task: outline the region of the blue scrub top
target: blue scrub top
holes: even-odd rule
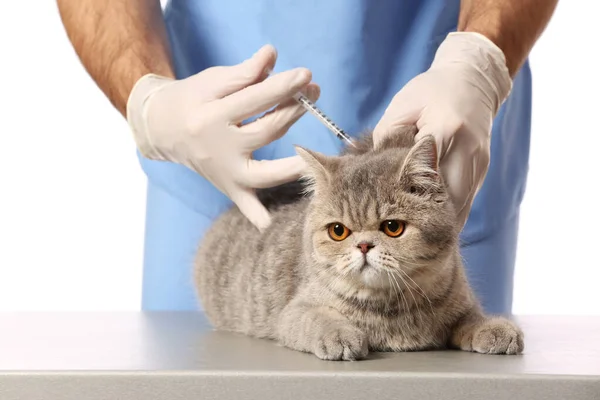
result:
[[[301,0],[171,0],[164,11],[177,77],[184,78],[212,66],[237,64],[248,58],[264,44],[270,43],[279,51],[275,72],[302,66],[309,68],[322,90],[318,105],[349,134],[354,135],[375,126],[394,95],[411,79],[428,68],[439,45],[449,32],[456,30],[460,0]],[[525,186],[529,149],[531,86],[529,67],[526,63],[515,79],[513,90],[494,121],[491,163],[484,185],[474,202],[471,214],[462,235],[463,247],[469,256],[465,261],[471,276],[489,311],[506,312],[512,298],[512,278],[519,207]],[[205,230],[218,215],[233,204],[201,176],[182,166],[145,159],[138,154],[141,165],[148,178],[148,188],[142,309],[198,309],[191,273],[194,254]],[[307,113],[280,139],[254,153],[256,159],[271,159],[294,155],[294,143],[332,156],[340,151],[342,143],[313,117]]]

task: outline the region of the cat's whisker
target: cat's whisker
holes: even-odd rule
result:
[[[419,303],[417,301],[413,293],[412,286],[405,281],[402,276],[403,275],[398,275],[399,279],[400,278],[410,294],[417,309],[418,314],[422,324],[424,321],[422,313],[420,309]]]
[[[407,300],[404,295],[403,291],[400,286],[400,285],[396,279],[396,278],[393,273],[390,275],[396,284],[398,288],[398,290],[402,298],[403,302],[406,306],[405,310],[408,312],[410,307]]]
[[[404,290],[401,288],[400,284],[397,280],[395,274],[394,276],[393,270],[390,270],[390,275],[394,281],[402,298],[403,302],[403,304],[405,304],[404,310],[404,314],[409,315],[410,315],[410,306],[406,297],[404,294]],[[403,324],[409,323],[407,319],[403,318]],[[401,307],[400,302],[398,302],[399,307]]]
[[[389,254],[388,253],[384,253],[380,255],[381,259],[391,262],[398,262],[403,264],[410,265],[418,267],[424,267],[429,266],[429,264],[425,262],[417,262],[417,261],[413,259],[409,259],[401,257],[393,257]]]
[[[421,263],[414,261],[416,260],[411,260],[402,258],[398,258],[397,261],[405,265],[420,267],[426,267],[430,265],[431,264],[423,262]]]
[[[388,280],[388,284],[389,288],[392,288],[392,284],[389,271],[385,270],[384,271],[386,274]],[[387,293],[388,300],[391,300],[392,296],[392,292],[390,289]]]
[[[392,294],[395,294],[398,310],[398,314],[402,308],[402,306],[400,300],[400,292],[397,288],[395,283],[393,282],[392,281],[392,276],[390,272],[386,270],[385,271],[388,277],[388,280],[390,284],[390,286],[393,290],[393,293],[391,290],[389,293],[389,297],[392,297]]]
[[[350,262],[340,267],[340,274],[335,274],[332,280],[328,280],[328,283],[321,288],[320,297],[325,298],[326,291],[330,291],[335,293],[339,293],[339,290],[336,290],[336,286],[344,280],[351,272],[352,270]],[[324,271],[320,271],[321,275],[325,273]]]
[[[417,292],[419,294],[426,299],[430,307],[432,313],[435,317],[435,312],[434,312],[432,303],[430,299],[422,288],[418,284],[409,274],[404,271],[400,269],[398,271],[406,276],[416,287],[418,289]]]
[[[398,316],[400,313],[401,308],[400,304],[400,300],[398,292],[392,281],[391,277],[391,273],[387,270],[384,270],[388,278],[388,281],[390,286],[393,290],[393,292],[391,291],[388,292],[390,301],[394,293],[396,296],[396,300],[398,304],[397,306],[398,308]],[[388,326],[386,330],[388,333],[391,331],[391,327]]]
[[[395,293],[396,297],[396,300],[399,304],[399,294],[397,291],[396,287],[392,281],[391,277],[391,273],[387,270],[384,270],[387,276],[390,288],[394,289],[393,290],[388,292],[388,297],[391,298]]]
[[[430,299],[427,295],[426,293],[421,287],[409,274],[404,271],[400,269],[397,271],[402,274],[413,283],[408,285],[410,285],[411,289],[412,287],[417,293],[418,294],[426,300],[433,316],[435,316],[435,312],[433,308],[433,305]],[[413,287],[412,285],[413,284],[417,287]]]
[[[389,263],[394,264],[398,266],[403,266],[408,269],[413,270],[419,268],[423,268],[428,266],[430,265],[425,263],[421,264],[420,264],[405,260],[397,258],[384,258],[383,260]]]

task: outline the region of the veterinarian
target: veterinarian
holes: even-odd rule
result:
[[[488,312],[510,314],[520,206],[525,188],[529,157],[531,102],[531,71],[526,57],[551,17],[558,0],[404,0],[377,2],[366,0],[297,1],[257,0],[250,1],[196,0],[171,0],[162,15],[159,0],[58,0],[59,10],[68,35],[85,68],[117,110],[127,119],[138,149],[139,160],[148,180],[142,304],[144,310],[174,310],[197,309],[198,305],[191,281],[191,263],[204,231],[219,214],[235,203],[259,229],[269,224],[269,215],[253,195],[253,188],[274,186],[297,178],[303,165],[294,152],[293,143],[334,156],[343,144],[313,117],[300,118],[304,111],[290,97],[300,89],[319,104],[344,130],[355,135],[374,126],[376,142],[402,124],[417,124],[420,135],[434,134],[442,168],[461,222],[466,222],[462,235],[462,252],[470,279]],[[254,117],[278,106],[261,120]]]

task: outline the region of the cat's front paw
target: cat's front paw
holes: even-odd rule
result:
[[[474,332],[472,346],[473,350],[479,353],[490,354],[510,354],[508,355],[520,354],[524,348],[524,335],[520,328],[510,321],[503,318],[490,318],[482,323]]]
[[[343,360],[350,361],[365,358],[368,354],[368,340],[365,334],[357,328],[351,325],[344,325],[340,326],[333,326],[329,329],[325,330],[325,333],[318,339],[314,349],[314,354],[321,359],[326,360]]]

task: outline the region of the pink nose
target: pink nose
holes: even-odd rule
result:
[[[360,248],[362,253],[365,254],[372,248],[374,247],[374,244],[369,242],[361,242],[356,246],[359,248]]]

